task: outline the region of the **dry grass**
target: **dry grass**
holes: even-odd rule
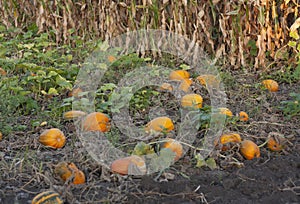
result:
[[[250,63],[255,65],[255,68],[266,67],[269,60],[276,59],[276,52],[286,45],[289,40],[289,28],[299,16],[299,5],[294,1],[283,1],[279,2],[274,0],[247,1],[229,0],[224,2],[218,0],[201,2],[178,0],[172,1],[144,0],[132,1],[126,0],[121,2],[108,0],[76,1],[66,0],[40,1],[34,0],[30,1],[16,0],[0,0],[1,22],[7,27],[13,26],[22,28],[35,22],[40,32],[52,32],[57,43],[68,43],[76,47],[76,40],[72,37],[80,36],[85,40],[96,38],[108,39],[131,30],[136,30],[141,28],[152,29],[164,29],[180,34],[198,42],[208,53],[218,58],[225,58],[235,67],[245,66]]]

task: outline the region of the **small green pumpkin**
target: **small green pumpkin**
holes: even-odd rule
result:
[[[32,203],[33,204],[63,204],[63,202],[58,193],[57,193],[53,191],[47,191],[40,193],[33,198]]]

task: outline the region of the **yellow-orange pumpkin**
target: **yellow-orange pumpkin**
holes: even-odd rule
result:
[[[163,83],[160,87],[160,90],[169,91],[173,91],[173,88],[171,84],[167,83]]]
[[[146,125],[145,130],[146,132],[150,132],[152,130],[160,132],[169,132],[173,130],[174,129],[174,125],[171,119],[167,117],[158,117],[152,120]]]
[[[188,72],[185,70],[175,70],[171,72],[169,76],[169,79],[172,80],[179,80],[188,79],[190,76],[189,72]]]
[[[190,79],[182,79],[180,84],[179,89],[185,92],[188,92],[191,85],[193,81]]]
[[[88,114],[83,121],[83,130],[86,131],[95,131],[106,132],[110,130],[110,121],[107,115],[100,112],[94,112],[89,114]]]
[[[173,139],[168,138],[166,142],[163,143],[162,148],[168,148],[172,150],[176,155],[174,159],[174,161],[175,161],[179,160],[182,155],[183,151],[183,147],[182,147],[181,143]]]
[[[63,132],[57,128],[50,128],[52,129],[48,129],[44,131],[43,131],[39,138],[39,142],[44,145],[50,147],[57,149],[55,148],[61,148],[65,145],[66,139]]]
[[[85,183],[85,176],[83,172],[77,168],[77,167],[74,163],[60,162],[60,163],[56,165],[55,170],[54,170],[57,175],[64,181],[66,181],[70,178],[72,178],[72,183],[75,184],[81,184]]]
[[[69,92],[68,96],[70,97],[74,96],[72,97],[78,97],[80,93],[81,93],[84,91],[80,88],[74,88],[73,90]]]
[[[219,111],[220,113],[228,116],[231,117],[233,116],[233,114],[230,109],[226,108],[219,108]]]
[[[123,175],[131,174],[132,175],[142,175],[146,174],[147,171],[145,162],[143,158],[139,156],[135,155],[133,155],[131,156],[119,159],[116,160],[112,162],[111,166],[111,170],[112,172],[117,173]]]
[[[4,76],[8,74],[7,73],[4,69],[0,67],[0,75]]]
[[[2,140],[3,136],[2,132],[0,132],[0,142]]]
[[[239,134],[237,133],[225,133],[227,134],[223,134],[220,138],[220,142],[221,144],[225,144],[231,142],[237,143],[241,142],[241,138]]]
[[[181,106],[185,108],[201,108],[202,106],[203,98],[198,94],[188,94],[184,96],[181,99]]]
[[[272,151],[273,151],[277,152],[282,150],[283,148],[283,144],[282,146],[281,141],[276,141],[274,137],[270,137],[267,143],[267,147]]]
[[[240,151],[243,156],[248,160],[251,160],[256,157],[256,158],[260,157],[260,150],[259,148],[253,141],[249,140],[245,140],[241,142]]]
[[[206,86],[206,84],[211,86],[214,87],[218,87],[220,82],[219,81],[216,76],[209,74],[204,74],[206,75],[201,75],[196,78],[199,82],[201,85]]]
[[[249,120],[249,117],[247,113],[243,111],[242,110],[239,114],[239,120],[245,122]]]
[[[277,82],[271,79],[266,79],[268,80],[263,80],[262,83],[266,89],[267,89],[271,92],[277,92],[279,90],[279,86]]]
[[[63,114],[63,118],[66,119],[74,119],[79,118],[86,115],[86,113],[82,111],[72,110],[73,111],[68,111]]]
[[[34,197],[31,203],[34,204],[63,204],[63,200],[60,198],[59,194],[53,191],[45,191],[40,193]]]

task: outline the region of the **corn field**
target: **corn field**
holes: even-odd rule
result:
[[[233,67],[237,68],[251,64],[257,69],[266,68],[272,61],[284,59],[281,55],[290,53],[287,44],[291,40],[290,33],[292,26],[299,28],[299,13],[300,5],[298,0],[228,0],[224,1],[216,0],[207,1],[179,0],[138,0],[134,1],[126,0],[122,1],[104,0],[0,0],[0,21],[8,28],[12,26],[24,29],[29,25],[36,24],[40,32],[49,32],[58,44],[65,43],[75,46],[74,36],[79,36],[84,40],[99,38],[105,40],[129,31],[141,29],[162,29],[177,33],[195,41],[201,45],[205,51],[215,58],[225,60],[230,63]]]

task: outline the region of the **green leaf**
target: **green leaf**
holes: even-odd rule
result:
[[[289,33],[290,37],[291,37],[296,40],[298,40],[300,38],[298,33],[297,30],[293,30],[295,31],[292,31]]]
[[[290,47],[296,47],[297,43],[296,41],[289,41],[288,44]]]
[[[217,168],[217,165],[214,159],[215,158],[208,158],[206,161],[206,165],[212,170]]]
[[[49,78],[54,77],[52,76],[57,76],[58,74],[58,73],[54,71],[50,71],[47,76]]]
[[[152,149],[150,145],[143,142],[138,142],[140,143],[137,143],[132,153],[132,154],[140,156],[142,155],[151,154],[155,153],[153,147]]]
[[[55,88],[51,88],[48,90],[48,94],[51,95],[58,95],[58,92]]]
[[[70,82],[60,75],[59,74],[56,78],[56,84],[63,88],[70,90],[72,89],[72,84]]]
[[[201,167],[206,166],[206,164],[205,160],[202,155],[198,154],[196,155],[195,156],[196,161],[197,159],[196,167]]]

